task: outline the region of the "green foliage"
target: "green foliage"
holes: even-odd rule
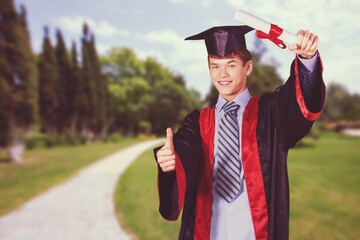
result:
[[[59,96],[59,78],[57,65],[55,53],[51,41],[49,37],[49,31],[47,27],[44,28],[45,34],[43,41],[43,46],[41,55],[38,63],[39,77],[39,99],[40,113],[42,129],[49,134],[56,134],[58,130],[58,121],[60,105]]]
[[[147,134],[150,134],[152,129],[151,126],[151,124],[147,121],[141,120],[139,123],[139,128],[140,132]]]
[[[109,89],[111,96],[114,108],[113,109],[113,129],[117,129],[122,131],[126,133],[138,133],[140,129],[139,128],[139,122],[144,119],[146,119],[148,101],[152,98],[150,93],[150,86],[144,79],[140,78],[131,78],[133,79],[128,79],[119,84],[113,83],[109,85]]]
[[[27,28],[26,13],[25,7],[21,6],[20,13],[16,11],[13,0],[0,1],[0,119],[0,145],[7,145],[11,148],[14,144],[19,145],[24,145],[25,139],[32,125],[36,121],[37,115],[37,72],[33,53],[31,48],[29,32]],[[11,154],[8,157],[14,161],[21,161],[21,158]]]
[[[101,58],[102,68],[110,82],[109,87],[112,105],[112,123],[111,127],[112,131],[117,130],[127,133],[138,133],[144,130],[157,134],[163,134],[167,126],[174,127],[178,125],[188,112],[197,108],[201,108],[200,94],[194,90],[188,90],[185,85],[185,81],[182,76],[171,73],[167,68],[163,66],[152,58],[148,58],[144,60],[138,59],[133,50],[126,48],[115,48],[110,51],[108,55]],[[151,126],[143,127],[145,122]]]
[[[57,71],[57,77],[58,75],[56,91],[58,97],[59,107],[57,113],[57,129],[61,134],[69,127],[71,116],[70,118],[71,105],[70,101],[73,100],[72,97],[73,96],[72,92],[73,90],[70,85],[71,77],[71,68],[69,56],[68,57],[66,46],[62,35],[60,30],[56,30],[56,36],[57,42],[54,50],[56,59]]]
[[[332,83],[327,86],[327,93],[325,105],[320,120],[325,121],[330,121],[353,120],[360,119],[360,95],[356,94],[351,95],[348,91],[344,86],[340,84]]]
[[[189,112],[192,106],[190,106],[189,95],[188,91],[183,87],[170,82],[165,81],[156,83],[153,90],[153,100],[149,107],[150,113],[150,119],[154,133],[161,135],[164,134],[165,130],[167,126],[175,127],[182,121]]]
[[[80,88],[84,89],[82,102],[81,100],[84,115],[80,116],[82,118],[81,123],[81,131],[87,133],[87,135],[93,135],[96,139],[102,137],[107,126],[108,102],[108,90],[106,80],[102,73],[100,64],[95,46],[95,39],[94,35],[90,34],[87,24],[84,24],[82,42],[82,53],[81,84]]]
[[[219,94],[215,86],[213,85],[212,85],[209,92],[206,96],[204,101],[206,105],[210,107],[214,107],[216,105],[218,98]]]
[[[153,59],[152,58],[148,58],[143,62],[144,68],[144,76],[151,86],[153,86],[158,82],[168,81],[171,80],[176,84],[184,86],[184,82],[179,75],[175,75],[169,71],[169,70]]]
[[[86,123],[87,109],[86,86],[86,82],[82,74],[82,70],[78,61],[79,56],[77,50],[76,45],[73,41],[71,52],[71,80],[69,86],[70,89],[68,91],[71,93],[69,101],[71,103],[70,108],[70,129],[73,134],[75,134],[81,131],[83,127]]]
[[[275,66],[261,64],[259,58],[255,56],[254,58],[253,56],[254,65],[253,70],[251,74],[248,79],[247,86],[252,95],[257,96],[257,95],[261,95],[267,92],[271,92],[273,91],[280,86],[283,82],[280,76],[277,74]]]

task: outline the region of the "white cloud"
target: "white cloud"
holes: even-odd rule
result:
[[[193,65],[194,63],[198,64],[205,61],[207,55],[205,46],[203,41],[185,41],[184,38],[174,31],[169,29],[158,31],[157,32],[153,31],[146,34],[143,38],[145,40],[152,43],[157,43],[160,50],[165,56],[166,62],[172,65],[177,65],[182,64],[178,67],[181,69],[184,65]],[[171,51],[165,51],[163,50],[165,46],[169,47]]]
[[[112,47],[107,44],[96,43],[96,48],[99,55],[104,55],[108,53],[108,52],[111,48]]]
[[[211,7],[214,3],[216,1],[212,0],[201,0],[197,2],[203,7]],[[188,0],[169,0],[170,3],[177,4],[181,4],[188,3],[192,5],[193,7],[195,3]]]
[[[203,7],[210,7],[214,4],[214,0],[202,0],[201,3]]]
[[[139,37],[150,43],[154,44],[155,47],[151,50],[141,52],[141,55],[146,56],[152,56],[167,66],[169,66],[172,71],[179,71],[182,73],[186,73],[187,76],[191,76],[191,79],[186,79],[189,86],[199,90],[204,96],[209,89],[210,84],[206,58],[207,55],[206,48],[203,41],[184,41],[184,38],[173,30],[169,29],[164,29],[166,30],[153,31]],[[165,52],[164,48],[169,48],[169,50]]]
[[[184,40],[174,31],[170,29],[166,29],[168,30],[154,31],[150,32],[145,35],[144,38],[147,41],[151,42],[155,42],[165,44],[172,45],[176,44],[177,45]]]
[[[56,23],[62,28],[67,31],[71,33],[78,33],[82,31],[83,24],[86,23],[88,24],[92,32],[94,32],[96,36],[103,37],[112,37],[116,35],[128,36],[129,32],[126,30],[120,30],[106,21],[103,21],[97,22],[87,17],[79,16],[75,16],[77,17],[61,17],[56,20]]]
[[[189,0],[168,0],[172,3],[176,3],[174,4],[183,3],[184,3],[188,1]]]
[[[245,2],[245,0],[227,0],[228,4],[232,7],[238,8],[242,8],[246,10],[244,7],[246,5],[251,3],[249,1]]]

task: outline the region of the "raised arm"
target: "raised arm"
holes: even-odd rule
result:
[[[266,99],[270,102],[269,109],[272,109],[274,120],[277,125],[278,132],[280,135],[282,143],[285,147],[292,147],[311,130],[313,123],[321,113],[324,104],[325,94],[325,87],[322,75],[322,62],[318,50],[319,38],[314,34],[306,30],[300,30],[297,35],[299,43],[289,46],[289,49],[297,55],[293,63],[292,63],[290,76],[286,83],[278,89],[275,93],[266,95],[262,99]],[[312,59],[311,69],[308,69],[303,62]]]

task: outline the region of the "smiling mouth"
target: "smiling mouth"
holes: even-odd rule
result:
[[[226,86],[230,84],[232,81],[218,81],[218,84],[222,86]]]

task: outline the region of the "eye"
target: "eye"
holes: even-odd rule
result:
[[[236,68],[238,66],[235,64],[232,64],[228,65],[228,68]]]
[[[218,69],[220,67],[217,65],[211,65],[211,69]]]

